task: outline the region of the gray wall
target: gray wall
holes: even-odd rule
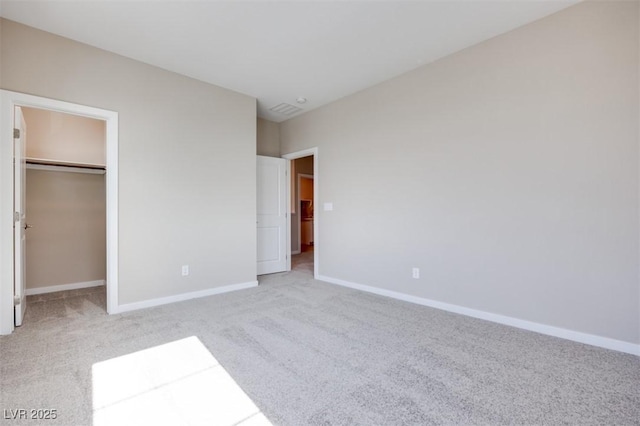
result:
[[[638,148],[639,81],[638,76],[638,2],[586,2],[281,124],[281,152],[285,154],[318,146],[320,161],[320,199],[315,203],[334,202],[334,212],[317,211],[320,220],[320,275],[498,314],[633,343],[640,343]],[[411,267],[421,267],[421,279],[411,279]]]
[[[256,280],[256,104],[253,98],[166,71],[101,50],[9,21],[3,20],[0,76],[0,86],[5,89],[117,111],[119,120],[119,303],[129,303]],[[191,265],[191,276],[181,277],[181,264]]]
[[[257,155],[276,157],[280,157],[280,136],[279,123],[274,122],[260,118],[257,118],[257,141],[256,145]]]
[[[105,175],[54,171],[26,170],[26,200],[27,222],[34,226],[26,232],[26,288],[30,289],[67,284],[74,284],[91,281],[106,280],[106,234]]]

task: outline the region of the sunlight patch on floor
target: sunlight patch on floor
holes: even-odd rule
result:
[[[187,338],[94,364],[92,368],[93,394],[93,426],[122,425],[243,425],[272,425],[269,421],[196,336]]]

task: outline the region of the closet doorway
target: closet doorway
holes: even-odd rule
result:
[[[105,285],[106,281],[106,121],[33,107],[20,107],[26,128],[25,143],[26,178],[24,183],[26,207],[25,244],[25,296],[42,295],[31,300],[46,303],[55,300],[59,306],[61,300],[77,295],[80,289],[91,295],[95,305],[106,311]]]
[[[75,117],[94,119],[104,122],[103,164],[90,162],[78,164],[81,160],[64,158],[43,158],[34,156],[30,159],[32,170],[46,166],[92,169],[102,165],[105,170],[96,172],[104,182],[106,227],[102,229],[106,236],[106,256],[103,279],[106,283],[106,310],[110,314],[119,312],[118,297],[118,112],[5,90],[0,90],[0,212],[0,334],[4,335],[13,333],[19,314],[24,313],[27,306],[25,274],[20,274],[21,267],[25,264],[26,255],[19,248],[18,230],[25,230],[25,242],[27,232],[33,230],[38,225],[25,215],[24,203],[15,203],[19,198],[26,199],[19,196],[26,188],[19,176],[26,176],[26,150],[21,149],[24,144],[22,138],[30,131],[25,127],[24,135],[16,127],[20,127],[19,114],[25,108],[30,108],[67,114]],[[98,280],[80,281],[81,285],[96,284]],[[77,285],[78,282],[64,284],[42,285],[40,287],[53,287],[66,284]],[[45,160],[55,160],[53,164],[46,164]],[[33,228],[25,229],[31,224]]]

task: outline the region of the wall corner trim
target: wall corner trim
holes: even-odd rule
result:
[[[118,305],[116,313],[122,313],[142,309],[168,304],[192,299],[205,297],[234,291],[246,289],[258,286],[258,281],[251,281],[249,282],[234,284],[203,290],[159,298],[147,300],[120,305]]]
[[[640,344],[636,344],[600,336],[575,331],[506,316],[478,310],[425,298],[347,281],[321,275],[315,279],[325,282],[412,303],[497,323],[543,334],[568,340],[630,354],[640,356]]]

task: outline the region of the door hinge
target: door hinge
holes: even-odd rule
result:
[[[20,212],[14,212],[14,223],[17,222],[18,222],[22,219],[21,218]]]
[[[17,306],[21,304],[21,297],[19,296],[14,296],[14,306]]]
[[[15,139],[19,139],[20,137],[20,129],[14,128],[13,131],[13,138]]]

